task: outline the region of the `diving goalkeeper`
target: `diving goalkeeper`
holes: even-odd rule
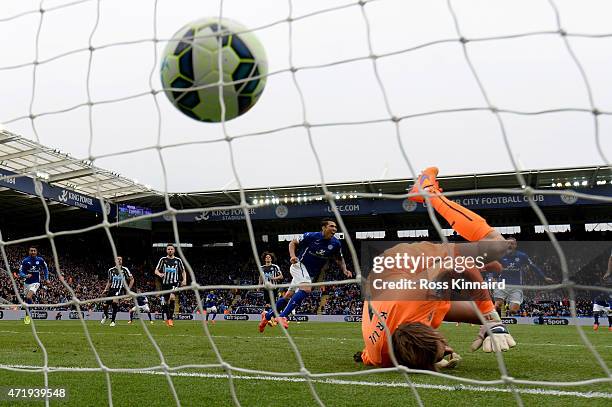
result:
[[[480,216],[443,196],[436,180],[439,169],[432,167],[424,170],[409,193],[428,193],[430,204],[438,214],[445,218],[455,231],[471,243],[439,244],[428,242],[398,244],[384,253],[385,258],[409,257],[414,258],[442,258],[449,257],[457,264],[469,257],[482,259],[481,264],[462,269],[459,273],[456,266],[450,267],[439,264],[422,264],[409,271],[392,266],[374,277],[382,277],[386,282],[399,283],[418,279],[434,285],[421,290],[384,292],[377,292],[364,302],[362,321],[362,333],[365,344],[364,350],[354,355],[354,359],[367,365],[386,367],[393,366],[388,348],[386,326],[391,335],[391,341],[398,364],[411,368],[436,371],[439,367],[452,367],[460,358],[448,345],[447,341],[437,329],[443,320],[481,324],[480,313],[485,322],[472,346],[472,351],[481,348],[486,352],[505,351],[517,344],[502,323],[486,288],[478,288],[483,281],[481,271],[501,266],[495,261],[506,255],[511,245]],[[473,282],[477,288],[464,290],[440,289],[452,278]],[[423,195],[408,198],[419,203],[424,201]],[[456,301],[457,295],[461,295],[470,301]],[[367,282],[372,283],[373,276],[371,272]]]

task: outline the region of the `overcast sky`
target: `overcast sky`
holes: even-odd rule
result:
[[[446,1],[377,0],[365,6],[374,54],[399,53],[378,59],[378,68],[393,115],[402,116],[432,111],[487,106],[469,69],[459,42],[447,42],[407,52],[398,51],[435,41],[458,38]],[[590,109],[586,87],[560,36],[548,34],[512,39],[468,43],[468,53],[494,106],[525,112],[570,108]],[[280,23],[255,32],[266,49],[270,73],[288,69],[290,46],[296,68],[368,56],[367,30],[360,7],[352,1],[311,0],[293,1],[293,17],[344,4],[352,6],[292,22],[293,42],[289,45],[289,1],[242,1],[224,1],[223,14],[251,28]],[[401,120],[400,135],[415,169],[436,163],[444,175],[511,170],[512,166],[494,115],[489,112],[458,112]],[[501,116],[519,165],[525,169],[550,168],[605,164],[596,149],[593,115],[579,111],[530,116],[507,114]],[[312,128],[315,146],[322,161],[326,181],[358,181],[412,176],[400,152],[393,123],[387,121],[374,124],[324,126]],[[298,71],[297,80],[304,93],[307,120],[314,125],[390,119],[370,58],[324,68]],[[304,127],[235,140],[233,144],[239,177],[244,188],[315,183],[321,181]],[[557,30],[555,13],[547,0],[495,1],[453,0],[462,34],[470,39]],[[93,102],[124,97],[149,90],[149,73],[154,69],[153,86],[160,90],[159,55],[155,60],[152,41],[128,45],[116,45],[94,51],[91,75],[91,95]],[[92,154],[98,156],[154,145],[157,140],[157,114],[151,94],[139,98],[94,106]],[[170,191],[196,191],[235,188],[227,141],[162,149]],[[33,107],[34,114],[65,109],[86,101],[88,51],[75,53],[38,66]],[[226,124],[229,136],[265,131],[302,123],[302,105],[289,71],[270,76],[261,99],[249,113]],[[44,13],[39,42],[40,61],[87,46],[95,23],[97,1],[92,0]],[[101,0],[99,23],[92,39],[95,46],[153,38],[153,0]],[[90,144],[88,108],[84,107],[65,113],[44,116],[35,120],[41,143],[81,159],[87,157]],[[569,38],[569,43],[586,71],[597,108],[612,113],[612,38]],[[0,68],[34,61],[39,12],[0,23]],[[571,34],[612,34],[612,4],[608,1],[556,1],[564,29]],[[161,93],[161,146],[188,141],[212,140],[223,137],[221,125],[196,122],[177,111]],[[0,70],[0,123],[29,114],[32,89],[33,65],[18,69]],[[145,151],[96,159],[95,164],[163,190],[163,172],[156,150]],[[219,14],[219,1],[158,0],[158,38],[166,39],[190,20]],[[0,20],[38,7],[39,1],[3,0],[0,6]],[[609,160],[612,155],[612,116],[599,116],[602,147]],[[7,124],[6,129],[35,140],[30,119]],[[44,8],[67,4],[66,0],[43,1]],[[160,53],[167,43],[158,43]]]

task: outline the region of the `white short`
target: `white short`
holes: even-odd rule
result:
[[[149,313],[150,311],[149,305],[147,304],[143,305],[145,306],[135,306],[131,309],[131,313],[132,312],[138,311],[140,313]]]
[[[302,263],[299,262],[291,265],[289,270],[292,277],[291,284],[288,290],[294,292],[299,288],[299,285],[306,283],[311,283],[312,281],[307,269]]]
[[[210,314],[212,313],[217,314],[217,307],[215,306],[211,306],[213,307],[207,307],[206,310],[207,313]]]
[[[606,314],[609,315],[611,314],[611,309],[610,307],[606,307],[598,304],[593,304],[593,312],[601,312]]]
[[[516,288],[509,288],[505,289],[495,289],[493,292],[493,297],[495,300],[500,299],[505,301],[509,303],[522,304],[523,300],[523,290]]]
[[[28,292],[31,291],[35,294],[40,287],[40,283],[33,283],[31,284],[25,284],[25,294],[27,295]]]

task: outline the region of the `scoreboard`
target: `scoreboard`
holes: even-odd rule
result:
[[[145,215],[149,215],[153,213],[151,209],[149,208],[126,204],[118,204],[118,216],[117,220],[120,221],[131,219],[128,223],[122,224],[121,226],[139,229],[152,230],[152,223],[151,218],[140,219],[138,218]]]

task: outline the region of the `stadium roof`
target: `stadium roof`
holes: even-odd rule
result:
[[[20,175],[36,178],[47,183],[94,197],[98,197],[98,188],[102,197],[109,202],[126,202],[155,209],[165,208],[164,194],[116,173],[93,166],[89,161],[76,159],[56,149],[51,148],[0,129],[0,168],[8,170]],[[602,182],[612,184],[612,166],[591,166],[589,167],[530,170],[521,171],[523,176],[529,186],[539,189],[576,187],[587,188]],[[440,177],[446,191],[500,188],[521,188],[515,172],[504,172],[456,175]],[[184,193],[169,193],[170,204],[176,208],[197,208],[240,204],[240,190],[219,191]],[[335,183],[327,183],[328,190],[338,195],[350,197],[357,193],[403,194],[411,182],[410,178],[400,179]],[[284,186],[246,189],[245,193],[249,204],[255,200],[294,198],[321,195],[322,189],[320,184],[312,185]],[[3,195],[27,212],[28,196],[2,187]],[[73,207],[64,210],[77,209]],[[56,205],[57,201],[49,204]]]
[[[530,170],[521,171],[526,183],[533,188],[540,189],[566,189],[570,187],[579,190],[604,183],[612,185],[612,166],[593,166],[590,167]],[[495,173],[470,174],[438,177],[446,191],[453,191],[500,188],[522,188],[514,172],[499,172]],[[352,197],[353,194],[362,193],[403,194],[412,182],[411,178],[401,179],[336,183],[327,183],[328,190],[341,197]],[[175,209],[194,208],[228,205],[236,205],[240,203],[240,190],[235,190],[170,194],[170,203]],[[255,200],[294,198],[321,195],[322,189],[320,184],[313,185],[289,186],[245,189],[246,200],[251,204]],[[146,195],[129,201],[135,204],[152,208],[165,208],[164,196]]]
[[[155,194],[151,189],[132,180],[113,172],[96,167],[89,160],[79,160],[57,150],[27,139],[4,130],[0,130],[0,168],[10,171],[17,174],[39,179],[41,181],[94,197],[102,196],[105,200],[112,201],[121,198]]]

